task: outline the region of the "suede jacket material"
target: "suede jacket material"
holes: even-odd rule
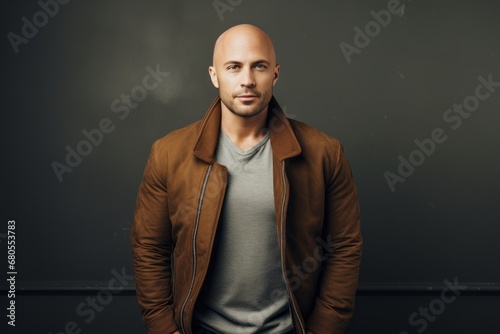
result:
[[[357,193],[351,170],[339,141],[299,121],[288,119],[273,96],[269,105],[267,124],[273,153],[274,203],[283,277],[286,283],[295,332],[305,334],[307,330],[317,334],[342,334],[353,314],[362,244]],[[171,334],[177,330],[186,334],[192,333],[192,315],[196,300],[208,270],[227,183],[227,169],[215,160],[221,121],[221,100],[217,98],[202,120],[170,133],[153,144],[139,189],[131,237],[136,279],[136,293],[148,334]],[[274,296],[269,296],[269,300],[260,302],[272,302]]]

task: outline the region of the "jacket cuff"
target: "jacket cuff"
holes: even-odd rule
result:
[[[307,320],[306,327],[307,329],[315,334],[341,334],[345,332],[346,325],[333,314],[331,310],[324,309],[324,307],[319,303],[317,303],[313,311]]]
[[[175,321],[173,312],[171,311],[164,314],[160,315],[146,325],[147,331],[148,334],[171,334],[178,330],[178,327]]]

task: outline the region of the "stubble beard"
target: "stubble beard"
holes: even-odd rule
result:
[[[232,99],[228,101],[227,99],[222,99],[222,103],[226,106],[229,111],[238,116],[248,118],[253,117],[259,114],[267,108],[272,97],[270,97],[259,95],[260,100],[257,105],[250,109],[251,104],[247,105],[243,103],[244,107],[240,107],[235,100],[238,98],[231,96]]]

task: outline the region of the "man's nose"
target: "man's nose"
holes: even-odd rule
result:
[[[255,79],[254,74],[251,68],[249,69],[247,69],[242,72],[241,85],[247,87],[254,87],[255,85]]]

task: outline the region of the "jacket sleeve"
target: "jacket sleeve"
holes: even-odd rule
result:
[[[178,330],[175,322],[172,301],[171,274],[171,263],[172,245],[171,224],[169,219],[166,174],[167,159],[166,154],[160,154],[157,141],[152,147],[145,169],[142,181],[139,188],[134,217],[134,221],[131,233],[131,242],[134,260],[137,299],[142,312],[143,320],[149,334],[169,334]]]
[[[315,334],[339,334],[343,333],[353,313],[361,257],[362,239],[360,228],[360,215],[356,188],[350,167],[340,142],[336,141],[333,145],[333,171],[325,191],[325,210],[323,238],[329,244],[318,293],[313,311],[307,320],[307,328]]]

